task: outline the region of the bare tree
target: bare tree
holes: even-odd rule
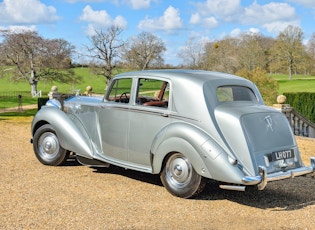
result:
[[[293,26],[289,25],[284,31],[280,33],[274,46],[272,50],[272,54],[274,62],[274,68],[280,68],[283,66],[287,66],[289,73],[289,79],[291,80],[294,69],[298,68],[297,64],[303,62],[303,58],[305,54],[305,49],[302,43],[303,35],[303,31],[298,27]]]
[[[268,66],[268,55],[269,55],[272,44],[272,39],[270,38],[265,37],[259,34],[251,34],[245,33],[240,35],[239,39],[238,48],[238,54],[239,68],[242,69],[244,68],[250,71],[254,70],[258,68],[265,69],[267,72]]]
[[[119,26],[113,25],[105,31],[99,30],[94,32],[97,33],[90,38],[91,45],[88,49],[90,53],[90,57],[94,59],[97,74],[103,75],[106,79],[106,83],[108,84],[112,77],[112,72],[120,58],[119,54],[121,50],[126,43],[119,38],[123,30]]]
[[[2,44],[5,57],[8,63],[13,64],[15,68],[9,67],[3,71],[14,71],[14,80],[27,79],[31,87],[31,94],[33,95],[37,93],[37,82],[39,81],[39,77],[37,74],[35,66],[38,59],[38,54],[43,51],[43,39],[35,32],[29,32],[29,31],[22,33],[12,33],[8,31],[1,31],[4,38],[4,42]]]
[[[315,33],[313,33],[309,41],[308,40],[307,48],[307,52],[309,56],[308,62],[309,70],[312,73],[314,73],[315,69]]]
[[[71,54],[74,48],[67,42],[61,39],[53,40],[48,40],[43,38],[33,31],[23,31],[19,33],[10,32],[2,29],[1,34],[4,40],[1,44],[2,59],[0,63],[4,66],[1,70],[1,75],[8,74],[10,75],[12,80],[19,81],[23,79],[28,81],[31,87],[31,93],[33,96],[37,94],[37,87],[38,81],[42,78],[59,81],[58,80],[66,81],[67,77],[72,77],[74,73],[70,70],[71,58]],[[61,65],[67,61],[69,65]]]
[[[42,56],[46,59],[43,59],[50,62],[51,64],[50,65],[45,63],[47,67],[48,66],[52,65],[57,69],[69,69],[71,66],[71,57],[74,50],[74,46],[69,43],[68,41],[61,39],[53,39],[51,40],[45,40],[45,45],[46,49],[45,56],[44,55]]]
[[[196,69],[200,67],[201,61],[204,54],[205,46],[203,42],[198,41],[197,42],[195,37],[190,37],[186,43],[185,47],[182,49],[178,55],[184,61],[185,65],[186,65],[193,69]]]
[[[126,48],[124,52],[124,58],[128,65],[144,70],[154,66],[161,67],[164,63],[164,59],[163,61],[162,55],[166,49],[164,43],[161,39],[154,35],[148,32],[143,32],[136,36],[130,39],[129,44]]]
[[[207,43],[205,47],[205,52],[202,65],[202,68],[207,70],[211,70],[224,72],[231,73],[235,73],[238,69],[239,64],[237,56],[238,39],[229,37],[226,38],[219,41]]]

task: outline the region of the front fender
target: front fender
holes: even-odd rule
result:
[[[48,123],[52,126],[56,133],[59,139],[61,146],[65,149],[74,152],[79,155],[84,156],[88,158],[92,158],[93,154],[92,148],[90,143],[89,138],[83,127],[79,128],[69,117],[66,113],[54,107],[48,106],[44,106],[37,112],[33,120],[31,128],[32,130],[32,136],[40,126]]]

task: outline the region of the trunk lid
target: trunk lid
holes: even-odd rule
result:
[[[227,144],[243,166],[251,173],[257,174],[258,166],[265,166],[268,173],[272,173],[281,171],[285,171],[290,169],[300,167],[302,164],[296,142],[287,118],[280,112],[271,108],[259,104],[244,102],[234,102],[232,103],[225,103],[219,106],[215,110],[215,114],[218,124]]]

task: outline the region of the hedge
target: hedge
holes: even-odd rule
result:
[[[315,93],[308,93],[304,92],[306,93],[285,93],[284,95],[286,96],[287,100],[286,99],[286,104],[290,104],[294,109],[300,113],[306,118],[314,123],[315,123]]]

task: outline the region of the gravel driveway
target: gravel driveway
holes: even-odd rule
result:
[[[158,176],[121,169],[115,167],[96,169],[78,165],[75,161],[69,161],[67,166],[59,167],[43,166],[35,157],[30,140],[30,125],[31,119],[16,119],[14,120],[0,120],[0,155],[1,159],[0,176],[0,229],[229,229],[315,229],[315,179],[310,176],[270,183],[264,191],[249,190],[245,192],[227,191],[218,189],[218,184],[210,183],[202,194],[196,199],[183,199],[172,196],[162,187]],[[305,164],[309,164],[308,156],[315,155],[315,143],[313,139],[297,138]]]

